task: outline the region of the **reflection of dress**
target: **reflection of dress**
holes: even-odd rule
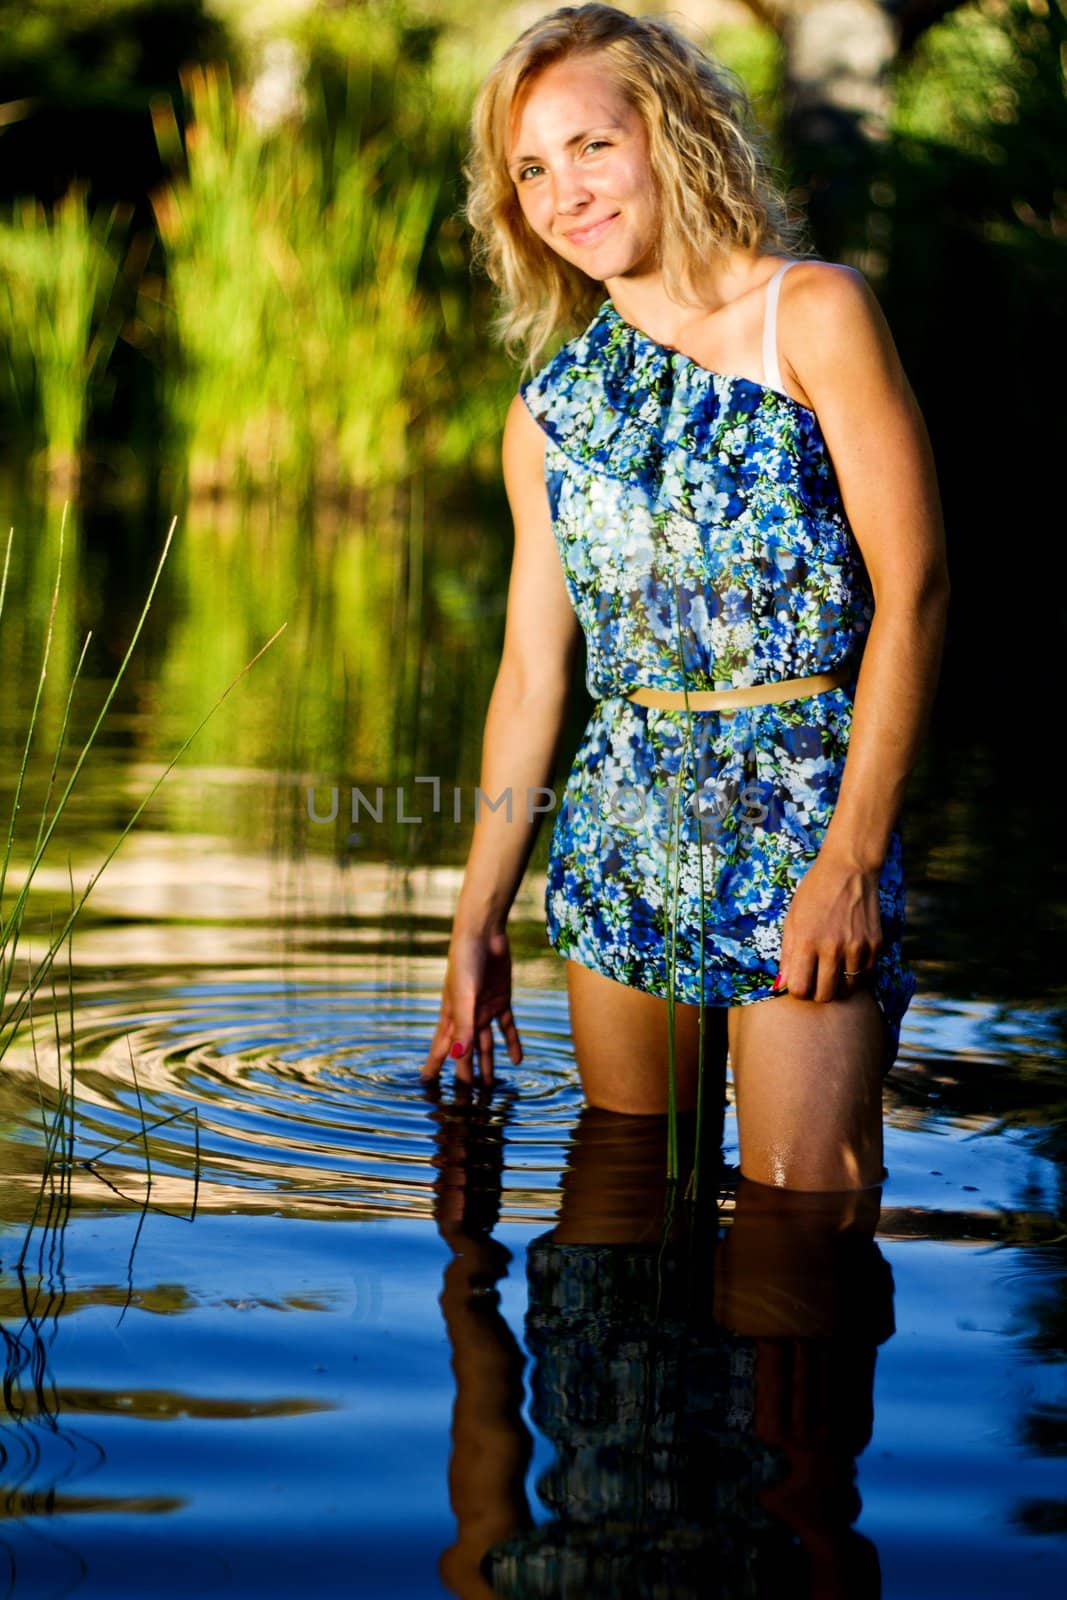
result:
[[[531,1376],[533,1421],[555,1446],[556,1458],[536,1487],[554,1520],[495,1545],[482,1565],[495,1594],[511,1600],[548,1596],[686,1600],[730,1600],[788,1592],[796,1553],[787,1533],[760,1508],[759,1493],[786,1473],[785,1457],[753,1435],[753,1342],[716,1326],[686,1307],[685,1268],[677,1251],[648,1246],[556,1244],[548,1234],[530,1244],[527,1259],[530,1298],[525,1337],[535,1364]]]
[[[534,1363],[530,1378],[532,1420],[555,1447],[555,1459],[536,1486],[553,1519],[498,1543],[484,1557],[483,1570],[498,1600],[698,1600],[802,1600],[812,1592],[808,1550],[762,1503],[766,1491],[810,1529],[815,1548],[836,1553],[833,1569],[848,1600],[871,1600],[881,1592],[877,1553],[853,1525],[862,1507],[855,1485],[855,1460],[870,1441],[876,1347],[893,1334],[893,1275],[872,1238],[843,1231],[835,1237],[833,1275],[834,1338],[748,1338],[715,1324],[708,1301],[714,1280],[715,1262],[685,1234],[668,1246],[559,1244],[550,1231],[527,1248],[528,1307],[525,1336]],[[807,1376],[794,1384],[784,1378],[787,1369]]]
[[[740,1004],[770,996],[788,902],[819,848],[835,804],[851,728],[852,688],[731,712],[692,711],[692,747],[685,749],[686,712],[645,707],[624,698],[634,687],[714,689],[804,677],[859,659],[873,612],[870,587],[816,414],[782,391],[774,352],[777,285],[768,294],[764,346],[768,383],[710,372],[625,322],[607,298],[586,327],[520,387],[525,403],[546,433],[545,482],[567,586],[586,638],[588,691],[598,700],[577,752],[552,836],[546,899],[548,937],[559,952],[632,987],[665,996],[673,938],[676,999],[697,1003],[701,996],[701,930],[704,924],[703,995],[708,1005]],[[914,982],[901,957],[904,903],[900,837],[894,831],[879,883],[884,942],[874,990],[889,1025],[888,1071]],[[670,845],[671,784],[681,782],[681,851]]]

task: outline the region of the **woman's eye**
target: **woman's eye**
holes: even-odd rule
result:
[[[517,176],[519,182],[524,181],[528,173],[542,170],[539,165],[531,164],[519,170]],[[584,151],[590,151],[602,146],[609,146],[611,141],[605,140],[590,140],[583,148]]]

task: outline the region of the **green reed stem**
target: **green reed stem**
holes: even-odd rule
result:
[[[75,1084],[73,954],[72,938],[68,936],[67,997],[69,1024],[69,1091],[64,1085],[62,1067],[62,1042],[59,1030],[59,1006],[55,996],[54,971],[52,1016],[58,1074],[58,1096],[51,1133],[47,1126],[41,1077],[31,1007],[30,1011],[32,1052],[45,1141],[44,1162],[36,1199],[17,1264],[22,1269],[36,1224],[46,1185],[51,1193],[39,1258],[39,1275],[44,1271],[44,1244],[49,1228],[53,1228],[53,1251],[58,1243],[61,1270],[63,1244],[61,1227],[54,1227],[52,1219],[56,1212],[62,1218],[68,1215],[73,1194],[73,1180],[75,1132]],[[59,1195],[57,1203],[55,1180],[55,1156],[63,1127],[66,1126],[66,1160],[60,1170]],[[36,1313],[40,1295],[39,1289],[32,1308],[27,1308],[31,1319]],[[68,863],[72,902],[74,893],[73,880]]]
[[[0,1058],[25,1013],[28,1000],[47,974],[56,950],[66,937],[100,876],[161,785],[187,749],[237,683],[276,640],[287,626],[283,623],[236,675],[218,697],[197,725],[175,752],[116,838],[112,846],[89,880],[80,898],[69,915],[57,939],[50,944],[39,964],[28,991],[24,991],[14,1005],[0,1020]],[[8,1030],[7,1039],[3,1037],[3,1030]]]
[[[2,577],[0,577],[0,619],[2,617],[6,594],[10,557],[14,534],[14,526],[10,525],[5,550],[4,563]]]
[[[132,1049],[132,1042],[127,1034],[127,1044],[130,1061],[131,1073],[133,1080],[137,1099],[146,1169],[147,1187],[146,1193],[150,1193],[152,1182],[152,1177],[149,1142],[143,1102]]]
[[[39,830],[38,839],[22,888],[15,901],[11,914],[0,930],[0,949],[6,948],[13,928],[21,919],[34,874],[42,858],[124,674],[140,634],[169,550],[177,520],[173,518],[157,566],[128,648],[97,717],[80,753],[50,822],[43,833]],[[52,639],[52,625],[59,589],[62,559],[62,544],[67,508],[65,504],[60,533],[60,551],[41,674],[29,725],[9,831],[0,886],[2,892],[13,839],[15,817],[37,717]]]
[[[30,751],[43,693],[52,642],[60,587],[63,551],[68,506],[65,502],[61,519],[56,574],[47,622],[43,656],[33,706],[31,711],[16,783],[2,862],[0,862],[0,904],[3,896],[14,840],[15,828],[28,766]],[[7,948],[10,926],[9,922],[0,933],[0,952]]]
[[[59,1084],[57,1105],[53,1115],[52,1126],[48,1127],[40,1068],[37,1053],[36,1036],[33,1029],[31,1016],[30,1040],[42,1119],[42,1126],[45,1142],[45,1157],[41,1177],[30,1220],[16,1265],[20,1270],[23,1266],[44,1196],[45,1189],[53,1180],[55,1151],[58,1145],[64,1120],[67,1092],[61,1080]]]
[[[670,1184],[677,1182],[679,1168],[677,1113],[675,1023],[675,990],[677,959],[677,912],[679,892],[678,867],[680,852],[679,848],[674,851],[673,915],[669,919],[668,961],[667,1025],[668,1047],[668,1140],[667,1177]],[[668,830],[666,878],[669,890],[673,838],[678,811],[680,789],[676,785],[673,811]]]
[[[92,629],[86,635],[80,654],[72,675],[57,739],[56,749],[54,754],[34,848],[36,852],[41,844],[47,810],[55,788],[59,764],[66,741],[75,687],[80,677],[92,636]]]
[[[693,728],[693,715],[689,702],[688,678],[685,668],[680,625],[680,615],[676,607],[676,631],[679,665],[682,676],[687,734],[685,748],[693,758],[693,774],[695,794],[700,911],[699,990],[697,1098],[695,1120],[693,1165],[686,1191],[686,1198],[695,1202],[698,1196],[703,1120],[705,1077],[705,1023],[706,1009],[704,980],[705,968],[705,888],[703,866],[703,816],[699,783],[699,771],[695,758],[695,742]]]

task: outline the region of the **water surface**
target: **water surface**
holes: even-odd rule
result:
[[[729,1086],[719,1164],[705,1151],[701,1206],[665,1221],[662,1126],[582,1109],[559,960],[543,943],[543,838],[512,919],[521,1066],[501,1060],[492,1096],[421,1085],[467,833],[434,816],[417,826],[312,822],[306,787],[410,783],[420,774],[472,787],[493,656],[494,563],[474,567],[461,606],[443,578],[462,528],[428,549],[425,630],[412,646],[410,589],[397,594],[380,539],[341,541],[253,520],[226,531],[206,517],[192,527],[109,729],[39,879],[23,944],[32,955],[127,815],[226,678],[282,619],[296,641],[242,697],[232,695],[95,887],[65,964],[0,1071],[0,1289],[6,1365],[2,1429],[4,1592],[15,1596],[278,1595],[848,1595],[1059,1595],[1067,1572],[1064,1057],[1063,981],[1031,930],[1012,962],[1002,909],[961,923],[960,900],[990,842],[1012,838],[1011,803],[974,750],[930,758],[912,832],[913,956],[921,984],[886,1091],[886,1182],[873,1202],[784,1202],[740,1181]],[[3,627],[5,750],[16,751],[46,614],[38,579],[23,567]],[[79,557],[60,657],[68,662],[122,562],[113,551]],[[76,749],[123,631],[103,632],[71,734]],[[995,870],[1037,881],[1039,849],[1017,841]],[[46,741],[31,764],[27,808],[47,787]],[[1038,930],[1062,917],[1052,884],[1031,917]],[[57,1122],[58,1084],[74,1090]]]

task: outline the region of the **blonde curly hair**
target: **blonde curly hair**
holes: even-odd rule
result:
[[[560,7],[528,27],[495,63],[479,89],[470,119],[468,156],[462,168],[468,187],[463,213],[473,232],[472,259],[497,287],[502,305],[491,327],[510,357],[525,355],[524,370],[531,370],[558,329],[582,329],[604,297],[603,286],[549,248],[526,223],[506,162],[514,102],[548,66],[569,58],[603,52],[619,90],[643,119],[648,138],[650,162],[660,201],[660,260],[668,295],[687,304],[687,286],[700,278],[710,261],[732,247],[777,249],[811,255],[802,222],[792,216],[772,176],[747,93],[737,77],[660,18],[633,16],[605,3]]]

